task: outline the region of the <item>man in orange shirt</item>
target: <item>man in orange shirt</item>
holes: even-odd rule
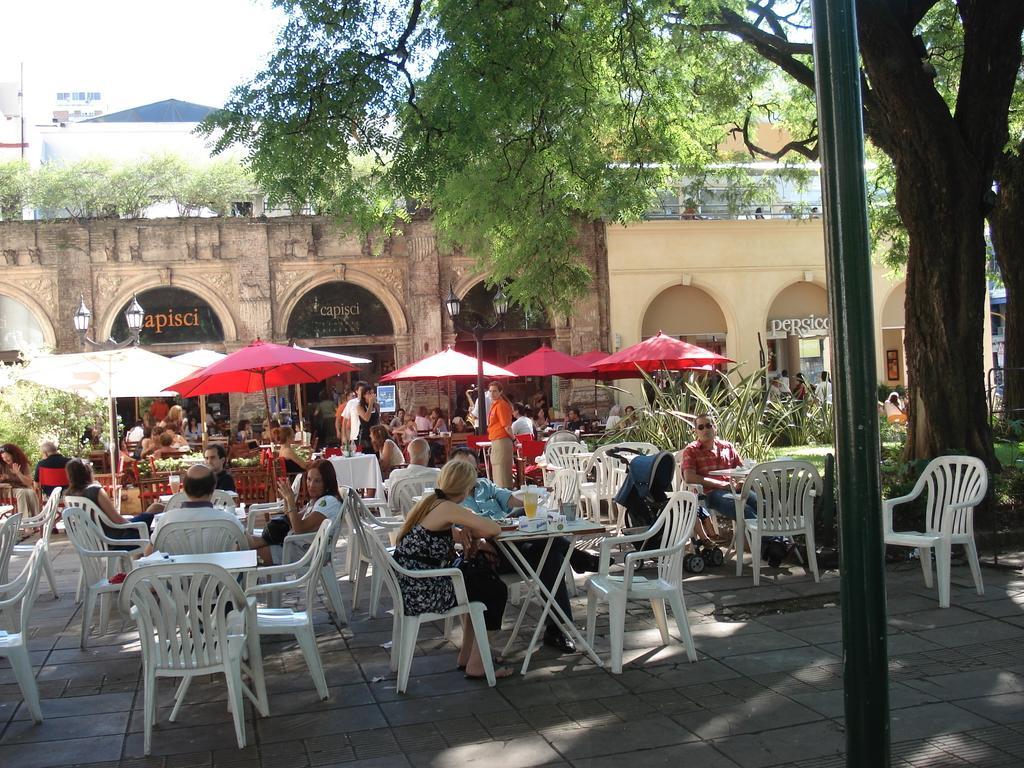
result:
[[[512,469],[514,454],[514,442],[511,428],[513,421],[513,410],[509,401],[503,394],[503,387],[499,382],[493,381],[488,385],[492,403],[488,416],[488,439],[492,443],[490,451],[493,479],[494,485],[505,488],[512,488]]]

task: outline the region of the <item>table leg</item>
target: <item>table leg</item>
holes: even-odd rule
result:
[[[604,666],[602,661],[570,618],[555,601],[554,592],[548,589],[539,576],[549,554],[554,537],[548,537],[543,553],[535,570],[513,542],[497,541],[521,577],[534,586],[544,598],[542,612],[526,652],[521,672],[525,675],[533,652],[536,650],[540,635],[549,612],[553,613],[557,625],[574,639],[579,651],[585,653],[599,666]],[[569,564],[568,554],[563,560],[554,583],[556,589],[565,576],[566,570]]]

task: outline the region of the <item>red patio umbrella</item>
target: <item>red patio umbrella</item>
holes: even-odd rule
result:
[[[476,378],[478,374],[478,363],[476,358],[455,351],[449,346],[444,351],[434,354],[382,376],[380,382],[423,380],[447,378]],[[510,371],[484,361],[483,366],[483,375],[490,378],[507,378],[517,376]]]
[[[652,372],[660,370],[678,370],[717,365],[734,361],[721,355],[666,335],[659,331],[657,335],[620,351],[594,363],[592,368],[601,374],[613,374],[619,378],[636,377],[640,375],[639,371]]]
[[[507,365],[507,370],[520,377],[541,377],[556,376],[564,378],[592,378],[595,374],[589,365],[579,362],[578,359],[556,350],[544,344],[538,349]]]
[[[321,381],[329,376],[357,370],[354,365],[336,356],[321,354],[313,350],[274,344],[256,340],[251,344],[167,387],[185,397],[231,392],[250,393],[262,390],[268,419],[270,415],[268,388]],[[272,476],[276,482],[276,470],[272,464]]]

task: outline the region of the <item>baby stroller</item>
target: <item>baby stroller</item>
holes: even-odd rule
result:
[[[664,451],[651,455],[644,455],[631,449],[623,448],[609,451],[609,455],[629,464],[626,478],[613,500],[625,509],[625,520],[627,528],[642,531],[652,526],[665,507],[673,487],[673,481],[676,471],[676,461],[672,454]],[[643,543],[646,548],[658,548],[657,537],[653,537]]]

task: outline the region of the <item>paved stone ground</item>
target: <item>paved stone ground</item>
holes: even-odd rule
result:
[[[436,628],[423,630],[407,696],[396,695],[383,644],[390,639],[390,619],[368,620],[364,609],[339,631],[320,610],[319,642],[332,697],[320,703],[299,652],[292,643],[263,644],[272,716],[257,719],[249,707],[246,750],[236,749],[222,678],[195,682],[177,723],[167,722],[173,684],[164,682],[152,756],[143,757],[140,666],[137,641],[131,630],[97,639],[86,653],[78,648],[80,612],[72,597],[78,561],[63,537],[55,537],[56,567],[64,593],[54,602],[43,584],[34,614],[31,647],[47,720],[37,727],[30,722],[8,664],[0,659],[0,766],[18,768],[79,765],[168,768],[260,765],[272,768],[343,765],[352,768],[496,765],[506,768],[547,765],[576,767],[691,765],[706,768],[831,768],[845,765],[838,581],[833,571],[817,585],[798,568],[766,573],[759,589],[726,567],[686,580],[687,606],[701,660],[689,665],[680,646],[662,647],[648,607],[634,606],[627,620],[627,669],[618,677],[581,658],[541,651],[527,676],[500,681],[496,689],[464,678],[454,667],[455,653]],[[1024,762],[1024,577],[1019,572],[985,569],[986,595],[975,595],[965,568],[956,569],[952,609],[938,610],[936,596],[923,587],[918,566],[897,566],[888,570],[893,764],[899,766],[1020,766]],[[598,652],[607,655],[606,636],[598,636]],[[584,617],[582,599],[576,599],[576,618]]]

